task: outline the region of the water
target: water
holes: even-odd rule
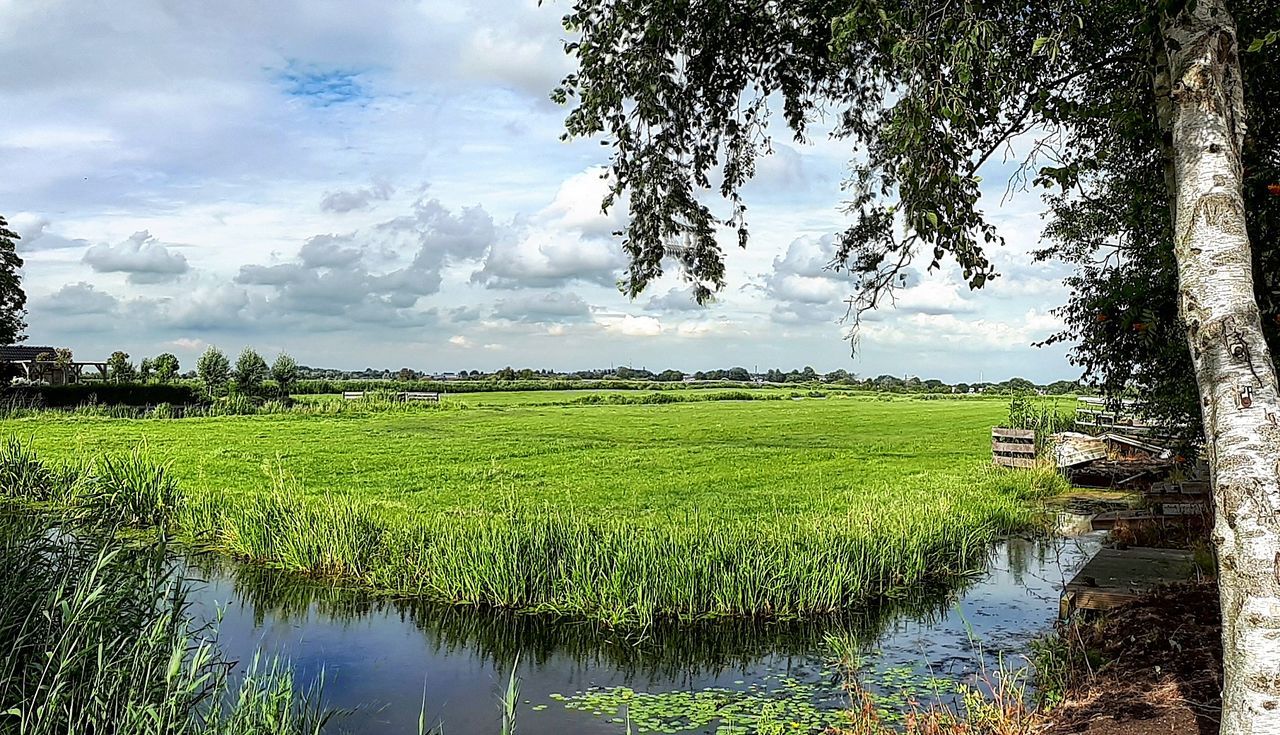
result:
[[[853,638],[873,684],[878,675],[914,674],[975,683],[1001,660],[1022,667],[1027,641],[1049,630],[1057,614],[1059,589],[1100,546],[1100,536],[1087,535],[1073,539],[1010,540],[995,547],[988,570],[958,590],[921,596],[855,616],[785,624],[722,623],[684,627],[662,626],[629,637],[580,623],[434,607],[409,602],[371,600],[350,592],[309,584],[258,569],[193,562],[193,611],[208,621],[220,615],[219,642],[229,657],[247,662],[257,652],[287,658],[304,686],[322,681],[325,706],[355,710],[338,721],[334,729],[352,733],[415,733],[424,706],[428,725],[443,724],[446,733],[498,733],[499,699],[513,670],[520,679],[519,732],[523,735],[625,732],[625,727],[588,712],[571,711],[553,697],[600,687],[624,686],[647,692],[694,691],[712,687],[759,692],[777,688],[783,680],[807,686],[816,705],[837,707],[844,703],[824,639],[831,633]]]

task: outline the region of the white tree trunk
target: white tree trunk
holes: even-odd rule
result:
[[[1223,0],[1199,0],[1191,9],[1165,21],[1163,29],[1172,83],[1169,120],[1175,175],[1175,254],[1179,270],[1180,311],[1187,329],[1201,401],[1216,513],[1214,540],[1217,548],[1222,600],[1224,671],[1222,735],[1280,735],[1280,425],[1280,401],[1274,364],[1263,337],[1254,288],[1251,247],[1246,230],[1242,193],[1241,151],[1245,132],[1243,93],[1235,26]]]

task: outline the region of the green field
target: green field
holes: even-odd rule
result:
[[[1003,400],[926,400],[835,397],[825,400],[720,401],[655,405],[537,405],[580,397],[539,395],[469,396],[454,405],[331,415],[287,414],[174,420],[44,416],[3,421],[3,433],[29,441],[44,460],[70,462],[142,448],[147,457],[167,464],[186,496],[175,522],[182,533],[226,552],[282,568],[340,576],[392,593],[418,594],[453,603],[501,606],[582,616],[625,625],[660,616],[803,615],[847,608],[973,569],[995,537],[1033,522],[1029,499],[1054,484],[1046,474],[997,472],[989,467],[989,430],[1007,411]]]

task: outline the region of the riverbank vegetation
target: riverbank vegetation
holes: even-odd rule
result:
[[[149,466],[173,483],[175,500],[164,502],[163,523],[187,542],[273,567],[342,579],[387,593],[418,596],[452,604],[543,612],[629,627],[661,618],[691,619],[736,616],[791,618],[846,609],[951,580],[981,567],[993,539],[1037,522],[1030,498],[1061,487],[1052,473],[1008,473],[988,468],[989,428],[1006,409],[997,401],[804,401],[502,407],[328,415],[289,414],[162,421],[71,417],[8,420],[0,429],[26,443],[7,453],[3,470],[33,477],[21,495],[39,497],[36,487],[102,487],[91,479],[124,464],[146,478]],[[134,488],[157,486],[153,477],[121,484],[116,503]]]
[[[187,587],[159,548],[140,549],[124,545],[106,528],[90,535],[79,532],[81,520],[100,525],[105,518],[53,516],[5,511],[0,519],[0,584],[6,592],[0,604],[0,644],[7,653],[0,661],[0,731],[28,735],[50,735],[76,732],[127,735],[248,735],[267,732],[288,735],[317,734],[328,719],[295,684],[287,668],[263,661],[245,662],[233,677],[233,665],[220,654],[213,631],[193,623],[188,614]],[[5,472],[13,471],[12,453],[6,455]]]

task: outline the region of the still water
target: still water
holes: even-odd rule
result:
[[[323,704],[350,712],[335,721],[332,731],[352,733],[416,733],[423,711],[428,725],[442,725],[446,733],[498,733],[499,699],[513,670],[520,681],[519,732],[523,735],[625,732],[625,726],[593,713],[567,709],[559,698],[599,687],[625,686],[643,692],[697,691],[712,687],[763,693],[799,683],[819,707],[840,707],[846,700],[832,671],[829,635],[854,639],[872,684],[879,673],[899,676],[908,668],[917,675],[974,682],[981,666],[994,667],[1003,656],[1006,665],[1022,666],[1026,642],[1050,629],[1057,613],[1058,590],[1102,544],[1099,535],[1074,538],[1012,539],[994,547],[988,569],[958,589],[917,596],[873,612],[843,618],[772,624],[731,622],[691,626],[661,626],[625,636],[589,625],[369,598],[258,569],[199,560],[191,563],[193,611],[200,620],[220,619],[218,639],[229,658],[248,661],[257,653],[287,659],[303,687],[323,681]]]

